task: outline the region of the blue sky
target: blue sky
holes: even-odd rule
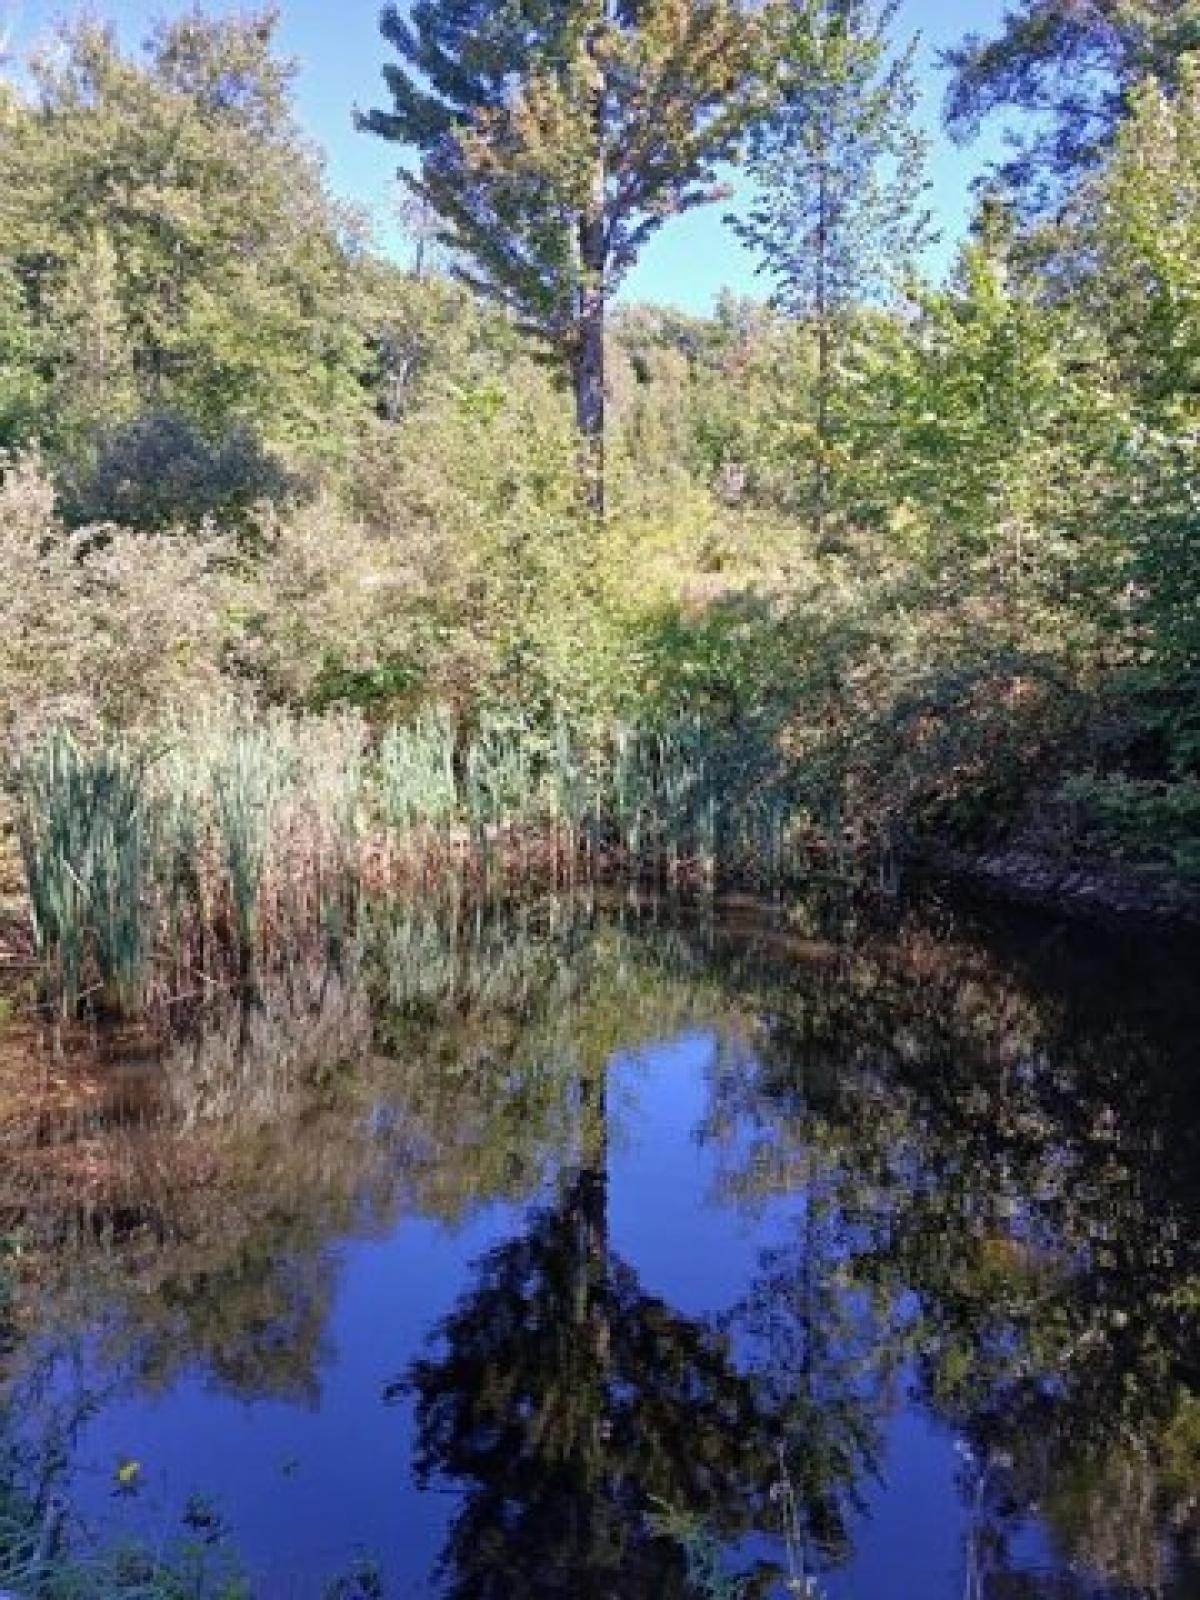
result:
[[[352,109],[381,103],[380,67],[388,52],[378,32],[378,0],[282,0],[283,45],[300,60],[299,111],[308,132],[327,152],[331,182],[340,194],[365,206],[376,219],[385,242],[396,245],[386,226],[397,161],[396,149],[353,128]],[[939,125],[944,82],[934,66],[938,48],[956,41],[967,29],[991,32],[1000,21],[1006,0],[904,0],[898,28],[905,36],[921,33],[922,118],[935,143],[933,206],[944,238],[930,262],[935,269],[949,259],[968,222],[971,180],[1000,152],[1002,135],[997,129],[965,150],[952,145]],[[708,310],[723,286],[746,294],[760,291],[750,261],[720,219],[723,207],[715,206],[674,221],[651,244],[625,289],[625,297],[654,300],[696,311]],[[91,13],[116,18],[131,45],[144,36],[152,19],[190,9],[182,0],[89,0]],[[50,28],[54,19],[86,7],[69,0],[0,0],[0,11],[19,9],[17,46],[27,46]],[[217,12],[244,9],[237,0],[208,0],[206,9]]]

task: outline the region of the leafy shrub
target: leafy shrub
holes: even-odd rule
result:
[[[55,492],[35,456],[0,460],[0,623],[6,644],[0,658],[0,726],[9,736],[23,728],[39,728],[56,718],[89,727],[105,721],[124,726],[154,718],[172,701],[199,699],[221,690],[221,662],[229,639],[231,610],[237,585],[232,565],[236,548],[216,532],[181,542],[121,529],[67,531],[58,515]]]
[[[1062,786],[1059,797],[1083,842],[1093,850],[1124,860],[1164,864],[1186,876],[1200,878],[1200,781],[1185,778],[1177,781],[1138,779],[1121,774],[1103,775],[1089,772],[1072,776]]]
[[[67,520],[75,526],[110,523],[149,532],[200,525],[208,520],[228,531],[249,532],[256,513],[264,504],[284,501],[295,489],[294,481],[257,443],[248,429],[239,427],[212,441],[183,416],[152,412],[101,437],[92,465],[75,476],[63,500]]]

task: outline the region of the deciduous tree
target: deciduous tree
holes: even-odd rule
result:
[[[54,398],[39,431],[70,454],[90,430],[124,422],[139,410],[178,413],[215,436],[241,424],[260,429],[272,445],[315,453],[335,446],[355,408],[369,406],[361,381],[365,356],[354,313],[353,271],[357,244],[353,226],[326,192],[319,161],[301,137],[291,111],[292,66],[275,49],[276,14],[269,10],[228,20],[193,12],[156,28],[142,56],[125,55],[112,28],[88,21],[67,27],[53,49],[31,63],[32,93],[0,101],[0,255],[42,331],[42,370]]]
[[[812,328],[816,342],[812,509],[813,533],[818,547],[824,543],[830,503],[830,462],[836,369],[852,315],[913,267],[931,231],[924,205],[926,146],[912,125],[915,105],[914,45],[894,56],[889,37],[899,0],[800,0],[780,17],[778,102],[774,113],[753,131],[748,169],[755,188],[752,204],[735,229],[760,255],[780,307]]]
[[[1023,131],[1014,154],[1001,168],[1000,176],[1008,188],[1036,211],[1061,196],[1063,185],[1101,161],[1129,107],[1131,94],[1149,74],[1168,87],[1178,83],[1179,66],[1186,52],[1200,48],[1200,0],[1022,0],[1006,9],[1004,24],[995,38],[973,33],[943,57],[952,72],[946,115],[952,132],[970,138],[994,112],[1022,113]]]

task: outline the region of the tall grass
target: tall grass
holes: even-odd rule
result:
[[[381,739],[376,760],[377,801],[383,821],[400,830],[448,825],[457,816],[459,796],[455,770],[456,733],[452,718],[443,710],[424,713],[408,725],[391,729]]]
[[[45,966],[48,998],[67,1016],[96,996],[97,1006],[129,1013],[198,985],[246,980],[283,950],[311,937],[338,947],[351,932],[362,893],[407,890],[444,902],[619,880],[645,882],[677,893],[743,886],[775,894],[815,876],[849,876],[856,862],[833,805],[823,814],[791,789],[786,768],[770,741],[687,722],[660,728],[618,727],[585,734],[564,722],[546,727],[514,715],[459,728],[446,712],[430,711],[370,743],[359,719],[213,714],[163,728],[149,747],[113,735],[85,745],[56,727],[12,765],[10,773],[37,948]]]
[[[53,729],[42,744],[20,760],[15,772],[17,830],[28,887],[35,948],[51,973],[65,1010],[77,1009],[88,977],[113,1001],[121,1005],[131,999],[145,960],[145,930],[141,910],[152,874],[155,819],[148,804],[145,759],[120,740],[87,752],[64,730]]]
[[[274,836],[275,814],[285,780],[280,753],[266,729],[251,727],[236,729],[220,760],[213,765],[212,782],[239,954],[245,967],[249,967],[258,941],[260,908],[268,858]]]
[[[353,911],[346,898],[356,884],[365,734],[353,719],[315,723],[285,718],[218,717],[163,729],[153,746],[140,747],[116,735],[86,744],[56,727],[12,763],[8,775],[28,892],[34,942],[45,971],[47,998],[65,1017],[77,1014],[87,1001],[96,1010],[132,1014],[185,988],[249,976],[274,944],[314,930],[338,941]]]
[[[381,743],[376,764],[379,811],[398,852],[468,847],[476,869],[492,880],[551,875],[563,882],[608,876],[638,877],[668,884],[715,887],[720,879],[779,887],[813,871],[813,831],[804,824],[801,805],[786,785],[782,764],[773,751],[732,736],[721,742],[699,723],[679,723],[660,729],[613,728],[586,736],[562,722],[548,730],[515,717],[485,721],[459,738],[447,718],[427,718],[389,732]]]

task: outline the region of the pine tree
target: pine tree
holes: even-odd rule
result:
[[[774,114],[753,131],[748,169],[755,195],[745,217],[731,219],[740,237],[759,253],[779,308],[811,328],[815,337],[813,531],[818,548],[825,543],[830,505],[830,459],[834,428],[833,407],[841,345],[856,309],[877,300],[912,268],[931,235],[928,211],[924,210],[926,143],[913,128],[915,43],[893,58],[888,37],[900,0],[795,0],[782,23],[780,94]]]
[[[672,216],[721,196],[721,164],[732,156],[759,103],[765,26],[748,0],[446,0],[419,0],[410,8],[390,5],[381,28],[401,59],[384,68],[394,107],[362,118],[365,128],[417,150],[419,170],[401,175],[443,223],[443,241],[456,252],[456,272],[479,292],[506,307],[519,325],[545,340],[570,369],[592,505],[602,512],[605,417],[605,319],[609,299],[647,241]]]

